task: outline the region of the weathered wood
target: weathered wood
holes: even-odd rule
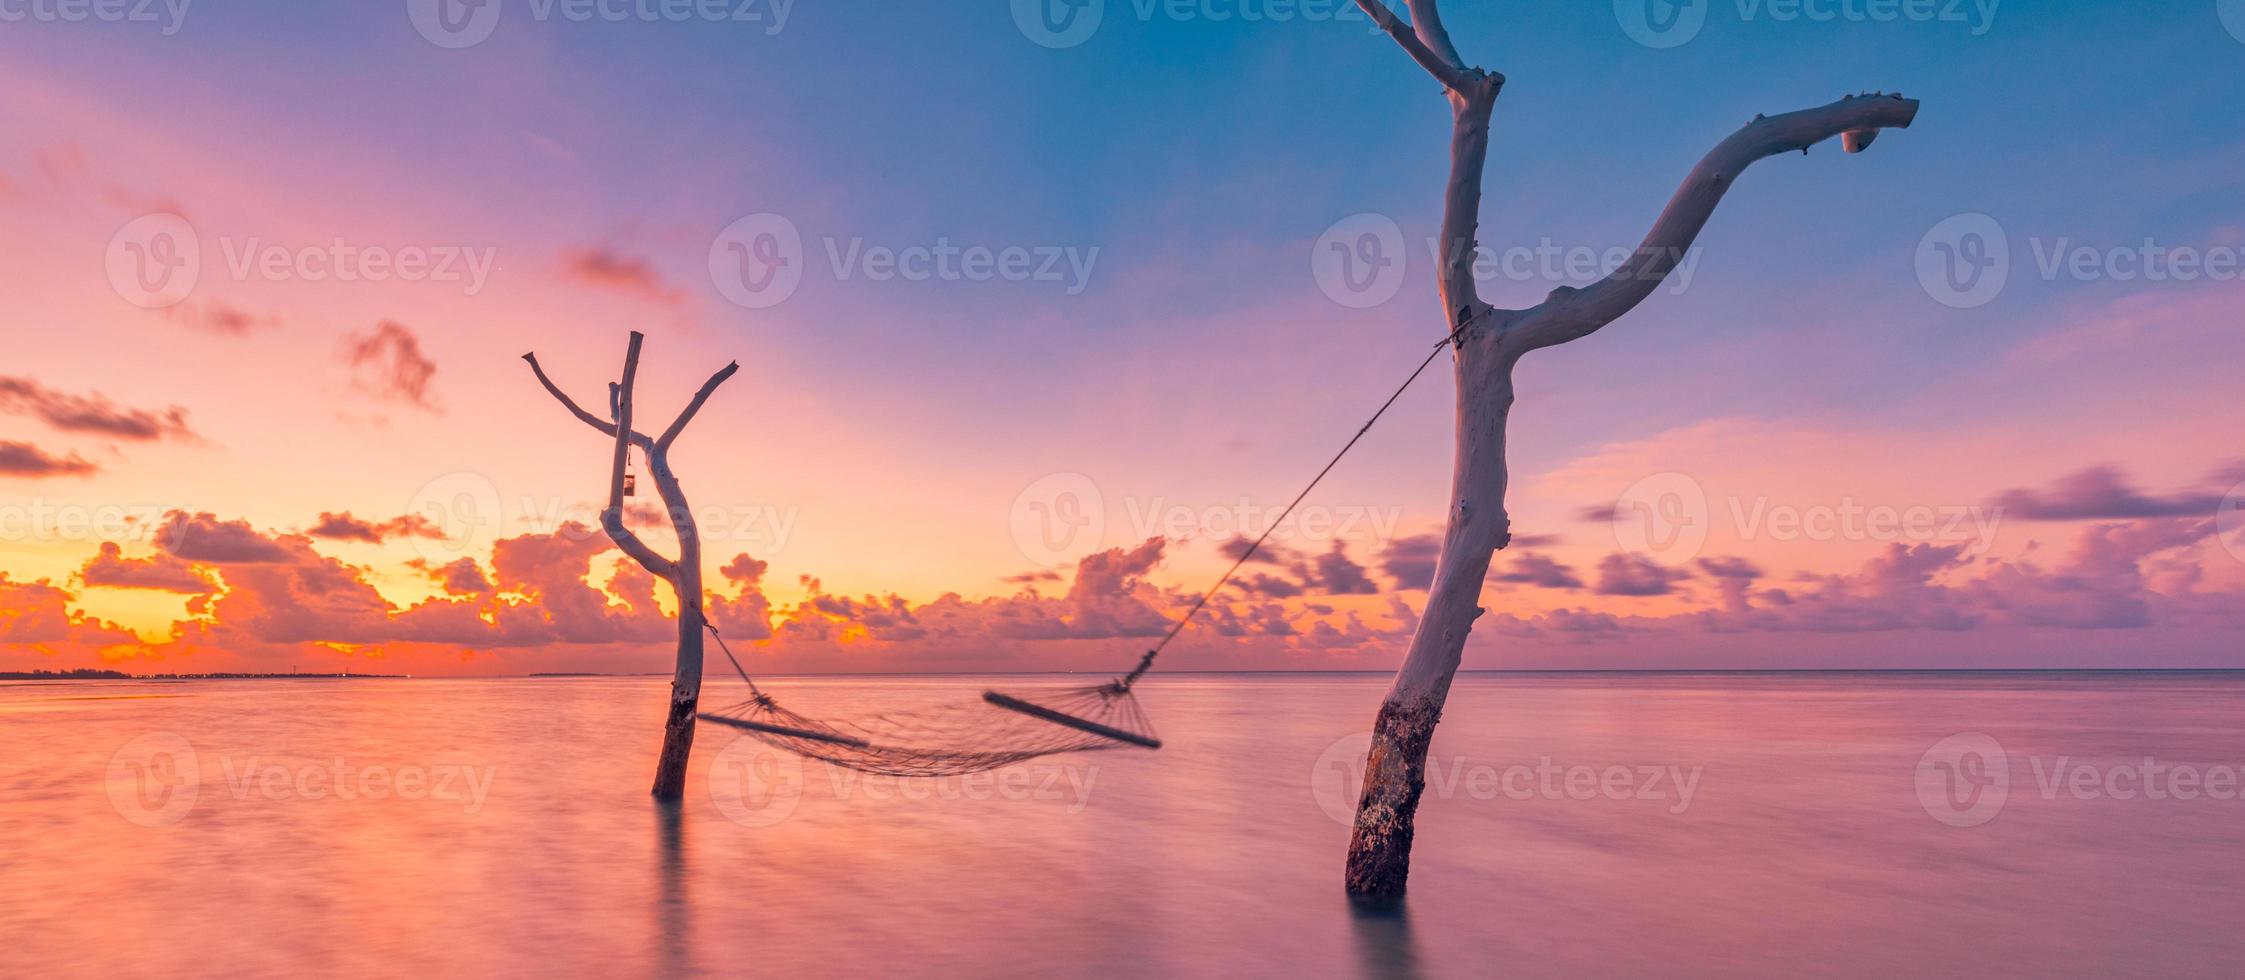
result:
[[[611,420],[603,420],[582,408],[546,375],[533,353],[524,355],[541,385],[579,420],[614,440],[607,506],[601,512],[601,527],[615,544],[649,572],[671,584],[680,601],[678,651],[672,691],[652,794],[663,800],[682,799],[693,738],[703,664],[702,551],[691,509],[667,458],[670,446],[718,386],[739,370],[735,361],[713,375],[657,441],[633,428],[636,372],[644,334],[634,330],[630,335],[622,378],[611,389]],[[666,559],[643,542],[624,521],[624,476],[633,446],[645,453],[652,479],[672,521],[681,552],[677,560]]]
[[[1722,142],[1694,168],[1632,258],[1604,279],[1583,289],[1559,286],[1540,305],[1524,310],[1497,310],[1479,299],[1472,276],[1490,120],[1505,77],[1464,64],[1440,22],[1436,0],[1407,0],[1413,21],[1407,29],[1381,0],[1355,2],[1443,86],[1453,109],[1451,168],[1445,189],[1437,283],[1448,331],[1454,335],[1457,418],[1451,503],[1437,567],[1417,630],[1379,713],[1344,876],[1351,893],[1392,897],[1404,892],[1415,812],[1423,787],[1426,754],[1473,624],[1484,611],[1478,603],[1495,552],[1508,545],[1506,430],[1514,397],[1513,370],[1524,353],[1586,337],[1631,310],[1656,289],[1681,261],[1737,176],[1755,160],[1841,136],[1849,153],[1868,147],[1880,129],[1909,127],[1919,103],[1894,95],[1853,96],[1819,108],[1756,119]]]

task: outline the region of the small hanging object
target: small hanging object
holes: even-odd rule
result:
[[[636,479],[635,474],[628,472],[624,475],[622,489],[623,496],[630,497],[635,495],[635,491]]]

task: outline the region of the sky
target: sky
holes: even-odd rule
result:
[[[739,362],[672,455],[701,523],[715,620],[759,671],[1123,670],[1274,516],[1442,336],[1428,251],[1447,165],[1447,108],[1435,84],[1350,7],[1311,0],[1094,0],[1088,5],[511,0],[111,6],[0,3],[0,233],[8,356],[0,365],[0,671],[102,666],[136,672],[343,670],[429,675],[669,669],[677,599],[596,530],[610,446],[541,391],[521,354],[597,410],[632,329],[646,333],[637,412],[664,423],[715,370]],[[2245,4],[1621,3],[1457,5],[1445,18],[1466,60],[1505,73],[1487,170],[1480,291],[1499,307],[1529,306],[1635,244],[1697,157],[1750,118],[1879,91],[1923,100],[1917,122],[1856,156],[1829,145],[1759,163],[1733,190],[1676,278],[1601,334],[1524,360],[1511,425],[1513,546],[1498,556],[1465,664],[1474,668],[2245,667],[2245,447],[2234,437],[2245,226]],[[1455,385],[1430,369],[1164,657],[1169,669],[1390,669],[1422,608],[1447,496]],[[667,553],[663,516],[642,506],[633,519]]]

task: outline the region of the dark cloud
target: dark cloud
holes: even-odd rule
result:
[[[1441,547],[1441,537],[1432,533],[1393,538],[1381,552],[1379,560],[1381,568],[1393,581],[1396,589],[1417,590],[1431,587]]]
[[[1302,595],[1307,591],[1304,585],[1289,578],[1260,573],[1235,578],[1232,585],[1248,596],[1273,599],[1290,598]]]
[[[444,532],[426,517],[418,515],[405,515],[377,523],[360,519],[347,512],[338,513],[321,512],[318,523],[305,532],[312,537],[333,540],[345,540],[376,544],[392,538],[416,538],[441,539],[445,537]]]
[[[2033,520],[2056,521],[2133,519],[2179,516],[2213,516],[2223,498],[2220,493],[2183,492],[2161,497],[2150,496],[2134,488],[2116,467],[2100,464],[2069,475],[2045,489],[2013,489],[2002,494],[1996,501],[2004,516]]]
[[[1753,580],[1760,578],[1764,574],[1760,568],[1746,559],[1734,557],[1711,557],[1698,560],[1699,568],[1713,578]]]
[[[186,410],[176,405],[159,411],[122,408],[101,394],[73,395],[45,387],[32,378],[0,377],[0,412],[37,417],[54,429],[136,441],[150,441],[166,438],[196,439],[186,422]]]
[[[1315,580],[1325,594],[1374,594],[1379,590],[1366,573],[1366,569],[1349,557],[1342,541],[1335,540],[1328,551],[1314,559]]]
[[[1668,568],[1635,556],[1613,554],[1607,556],[1599,566],[1600,577],[1595,590],[1598,595],[1642,597],[1667,595],[1673,593],[1675,584],[1691,577],[1689,572],[1679,568]]]
[[[1554,589],[1580,589],[1585,585],[1572,568],[1540,554],[1528,553],[1510,561],[1502,572],[1491,576],[1496,581],[1531,585]]]
[[[393,321],[382,321],[373,331],[353,335],[348,342],[343,359],[353,368],[354,384],[379,397],[404,402],[432,412],[441,412],[430,386],[438,367],[422,350],[418,340],[411,330]]]
[[[1615,520],[1617,509],[1615,504],[1602,504],[1583,507],[1578,512],[1578,519],[1585,522],[1596,523],[1611,523]]]
[[[0,475],[37,477],[54,476],[86,476],[99,472],[99,466],[74,453],[66,457],[54,456],[35,446],[26,443],[0,440]]]
[[[165,522],[158,528],[156,540],[160,549],[175,557],[193,562],[217,565],[272,563],[292,561],[292,551],[280,542],[257,531],[244,520],[220,521],[214,514],[173,511],[166,515]]]
[[[1263,564],[1282,565],[1287,563],[1289,558],[1287,549],[1282,545],[1267,541],[1258,546],[1253,539],[1243,536],[1235,536],[1219,545],[1219,550],[1225,557],[1238,560],[1247,555],[1251,547],[1255,549],[1252,555],[1247,559],[1249,564]]]

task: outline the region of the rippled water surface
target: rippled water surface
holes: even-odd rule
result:
[[[659,679],[386,680],[0,683],[0,974],[395,976],[784,974],[877,976],[1654,975],[1720,976],[2245,976],[2245,811],[2233,782],[2245,759],[2245,676],[2217,674],[1717,675],[1483,674],[1461,677],[1437,740],[1407,905],[1389,915],[1353,912],[1338,887],[1357,753],[1387,679],[1356,675],[1157,675],[1140,689],[1167,747],[1065,756],[980,778],[900,783],[795,763],[705,726],[684,807],[667,812],[646,798],[667,682]],[[847,715],[1040,680],[949,677],[775,680],[772,691],[804,714]]]

